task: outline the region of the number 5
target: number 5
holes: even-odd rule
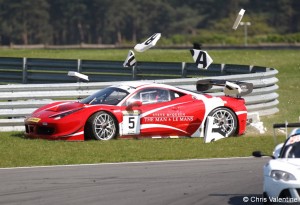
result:
[[[128,120],[129,127],[127,128],[132,129],[135,127],[135,120],[134,122],[135,117],[129,117]]]

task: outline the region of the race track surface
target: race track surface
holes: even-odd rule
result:
[[[227,204],[236,205],[246,204],[258,205],[262,193],[263,165],[270,159],[266,158],[259,159],[257,158],[238,158],[234,159],[221,159],[201,160],[134,163],[107,164],[74,166],[39,167],[33,168],[0,169],[0,205],[37,205],[41,204],[46,205],[131,205],[219,205]],[[243,199],[249,201],[243,203]]]

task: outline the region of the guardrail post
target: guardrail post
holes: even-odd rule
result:
[[[132,69],[132,79],[135,80],[136,80],[137,71],[136,66],[133,66]]]
[[[249,73],[252,73],[252,70],[254,66],[253,65],[249,65]]]
[[[80,74],[81,70],[81,59],[78,59],[77,62],[77,72],[79,72]]]
[[[81,73],[81,69],[82,71],[81,66],[81,59],[78,59],[77,62],[77,72],[80,73]],[[81,79],[77,78],[77,82],[80,82],[80,80]]]
[[[225,64],[221,64],[221,74],[225,73],[224,72],[224,70]]]
[[[184,62],[182,62],[182,67],[181,78],[186,78],[186,63]]]
[[[27,59],[25,56],[23,59],[22,74],[22,83],[25,84],[27,83]]]

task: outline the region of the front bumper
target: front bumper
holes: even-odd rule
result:
[[[25,123],[25,133],[24,133],[26,137],[36,139],[58,140],[75,141],[83,141],[84,139],[84,129],[82,128],[76,131],[71,133],[69,132],[59,132],[59,127],[54,124],[49,124],[45,125],[37,123]]]
[[[296,203],[294,202],[300,203],[300,181],[298,180],[282,181],[284,180],[276,180],[271,177],[267,176],[265,176],[264,183],[264,192],[272,199],[276,201],[281,200],[281,199],[288,200],[288,202],[291,202]]]

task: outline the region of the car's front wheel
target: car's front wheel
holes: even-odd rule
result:
[[[266,192],[263,192],[263,204],[266,205],[271,205],[272,204],[268,195]]]
[[[222,108],[217,108],[211,111],[208,116],[214,117],[213,124],[217,126],[228,136],[232,136],[236,134],[237,128],[237,118],[234,112],[229,109],[224,107],[220,107]]]
[[[93,138],[97,140],[110,140],[116,137],[117,133],[117,124],[115,118],[109,113],[104,111],[100,111],[92,115],[88,120],[86,124],[85,131],[85,139],[89,139]]]

